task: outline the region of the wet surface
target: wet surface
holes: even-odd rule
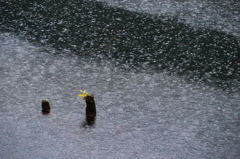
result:
[[[12,34],[1,34],[1,41],[1,137],[1,158],[63,158],[67,157],[72,158],[156,158],[160,157],[167,158],[237,158],[239,154],[239,94],[230,95],[220,90],[203,85],[189,84],[182,79],[165,73],[149,72],[140,73],[132,72],[126,72],[114,66],[108,61],[97,61],[90,57],[81,57],[73,55],[56,55],[44,52],[26,42],[12,38]],[[85,102],[78,95],[80,89],[86,89],[94,94],[97,107],[97,115],[95,124],[89,127],[85,122]],[[47,99],[51,105],[51,112],[47,115],[41,115],[41,99]]]
[[[240,133],[239,52],[238,37],[215,29],[200,30],[180,22],[176,19],[163,19],[153,18],[141,13],[112,7],[93,1],[63,1],[59,3],[44,1],[32,3],[23,3],[12,1],[1,6],[1,14],[5,16],[1,23],[3,27],[0,34],[0,130],[0,158],[148,158],[228,158],[235,159],[239,158]],[[85,101],[78,96],[80,90],[85,90],[94,95],[97,108],[97,114],[95,122],[87,123],[85,117]],[[48,114],[42,114],[42,100],[48,100],[52,111]],[[75,29],[77,24],[82,29]],[[82,14],[76,15],[80,10]]]
[[[82,55],[90,54],[100,59],[107,58],[123,69],[140,71],[143,69],[167,70],[171,73],[175,73],[179,75],[185,75],[190,80],[209,83],[226,89],[231,85],[237,87],[240,75],[239,66],[240,50],[238,37],[226,33],[220,30],[207,27],[199,29],[181,21],[176,17],[168,15],[156,17],[126,10],[119,8],[112,8],[102,3],[91,1],[87,2],[83,1],[64,1],[60,3],[43,1],[31,3],[27,2],[15,2],[7,3],[2,6],[2,14],[4,18],[2,22],[4,31],[11,31],[36,44],[56,48],[61,54],[65,51],[69,51],[75,54]],[[210,13],[208,18],[213,18]],[[235,22],[231,24],[235,27]],[[235,11],[233,8],[231,13]]]

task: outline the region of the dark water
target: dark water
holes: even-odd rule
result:
[[[149,68],[159,70],[168,69],[169,72],[187,76],[190,80],[194,80],[208,82],[222,86],[228,87],[228,84],[237,84],[240,76],[239,66],[240,52],[240,44],[236,37],[214,29],[196,29],[180,21],[175,17],[164,18],[145,15],[116,8],[112,8],[100,3],[92,1],[63,1],[59,2],[49,1],[36,1],[34,2],[15,2],[3,3],[1,10],[3,30],[14,32],[32,41],[58,49],[61,53],[64,50],[68,50],[76,54],[90,53],[94,56],[108,57],[121,67],[139,70]],[[106,49],[96,49],[106,45],[112,45]]]
[[[198,3],[175,2],[143,1],[103,1],[107,3],[92,1],[52,1],[43,0],[34,2],[24,1],[2,1],[0,7],[1,22],[0,37],[0,84],[1,88],[0,97],[1,106],[0,111],[1,128],[0,139],[1,147],[0,158],[153,158],[239,158],[240,138],[239,122],[240,100],[239,95],[240,63],[239,30],[234,27],[239,24],[237,20],[239,1],[232,1],[225,3],[220,3],[213,1]],[[95,125],[91,127],[84,124],[85,103],[78,96],[80,89],[85,89],[95,96],[98,112]],[[41,102],[44,98],[49,101],[53,109],[49,115],[41,115]],[[217,17],[218,9],[227,15],[225,19]],[[190,8],[193,15],[188,15]]]

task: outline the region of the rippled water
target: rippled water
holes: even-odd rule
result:
[[[236,36],[239,38],[240,36],[240,18],[239,20],[240,10],[239,12],[240,5],[239,1],[235,0],[231,0],[227,1],[223,0],[203,0],[200,2],[197,0],[190,0],[192,1],[184,0],[137,0],[139,1],[131,0],[99,0],[97,1],[105,2],[109,5],[122,8],[133,11],[137,11],[137,12],[150,14],[158,16],[167,17],[177,17],[181,21],[190,25],[196,28],[208,28],[220,30]]]
[[[4,18],[2,22],[3,26],[3,31],[8,31],[15,32],[24,38],[39,45],[47,46],[55,48],[61,53],[67,51],[81,55],[90,54],[100,59],[104,57],[108,58],[121,68],[135,70],[139,71],[147,69],[164,70],[180,75],[187,75],[184,77],[192,81],[204,82],[216,85],[225,89],[229,89],[229,84],[232,87],[238,87],[239,81],[239,66],[240,50],[238,37],[210,28],[201,29],[187,25],[189,23],[184,23],[177,17],[166,15],[162,17],[156,17],[107,6],[103,3],[99,3],[92,1],[64,1],[59,3],[44,1],[32,3],[27,2],[7,3],[2,7],[2,14]]]
[[[239,120],[240,105],[239,82],[239,52],[238,37],[230,33],[209,28],[204,30],[199,29],[187,25],[171,17],[163,19],[143,14],[143,8],[147,9],[151,3],[146,1],[145,6],[136,8],[139,12],[129,11],[114,7],[117,2],[122,4],[121,8],[134,7],[137,3],[133,1],[126,3],[122,1],[106,1],[108,5],[93,1],[62,1],[58,3],[45,1],[41,1],[33,3],[21,3],[12,1],[1,6],[1,14],[5,18],[1,22],[2,27],[0,35],[0,130],[0,158],[169,158],[239,158],[240,137]],[[94,125],[90,126],[85,124],[85,103],[78,95],[84,89],[93,94],[97,105],[97,117]],[[41,103],[43,99],[49,100],[51,107],[51,113],[47,115],[41,114]],[[143,6],[143,1],[139,1],[139,6]],[[206,4],[201,2],[198,7]]]

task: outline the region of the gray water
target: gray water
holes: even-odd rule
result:
[[[0,137],[1,147],[0,154],[1,158],[67,158],[113,158],[238,158],[240,145],[239,108],[240,99],[238,94],[229,95],[220,90],[202,85],[195,85],[187,83],[179,78],[164,73],[148,72],[141,73],[123,72],[106,60],[96,61],[90,57],[77,56],[66,53],[62,55],[55,55],[53,50],[45,52],[25,41],[20,40],[12,34],[1,34],[1,59],[0,63],[1,73],[1,91],[0,95],[1,105],[0,110],[1,130]],[[85,89],[90,93],[94,94],[97,105],[97,115],[96,124],[91,127],[84,124],[85,112],[85,103],[78,95],[80,89]],[[41,99],[49,100],[53,111],[48,115],[41,115]]]
[[[143,67],[141,71],[129,69],[123,69],[115,64],[116,60],[112,60],[96,51],[86,55],[77,55],[68,50],[63,50],[61,54],[54,48],[33,43],[13,33],[1,32],[0,37],[0,134],[0,158],[40,158],[110,158],[158,158],[175,159],[209,158],[238,159],[240,155],[240,95],[238,91],[233,92],[201,82],[191,82],[182,76],[178,76],[166,70],[161,71]],[[97,108],[97,117],[94,125],[88,125],[85,121],[85,103],[78,95],[80,90],[86,90],[94,95]],[[41,112],[41,100],[48,100],[52,108],[50,114],[44,116]],[[121,3],[133,8],[134,1],[127,1],[133,4]],[[106,51],[114,51],[114,47],[110,46]],[[239,84],[234,86],[233,90],[239,90]],[[146,1],[147,6],[152,3]],[[110,1],[116,3],[121,1]],[[140,1],[141,6],[144,1]]]

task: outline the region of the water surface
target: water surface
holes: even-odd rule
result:
[[[1,21],[0,46],[0,138],[0,158],[149,158],[239,158],[240,137],[239,132],[240,117],[239,70],[239,50],[238,35],[212,28],[200,29],[171,16],[166,15],[163,19],[156,16],[150,16],[141,10],[132,10],[123,7],[135,7],[136,2],[123,3],[123,1],[106,1],[102,3],[94,1],[62,1],[57,3],[52,1],[20,2],[12,1],[1,6],[1,14],[5,18]],[[94,95],[97,106],[97,117],[94,125],[90,126],[85,123],[85,103],[78,95],[80,90],[86,90]],[[41,103],[43,99],[48,100],[52,108],[50,114],[44,116],[41,112]],[[122,9],[111,4],[118,2],[124,4]],[[146,2],[145,8],[149,10],[151,2]],[[197,6],[206,5],[204,1]],[[139,1],[141,7],[144,1]],[[230,9],[229,13],[234,14]]]

